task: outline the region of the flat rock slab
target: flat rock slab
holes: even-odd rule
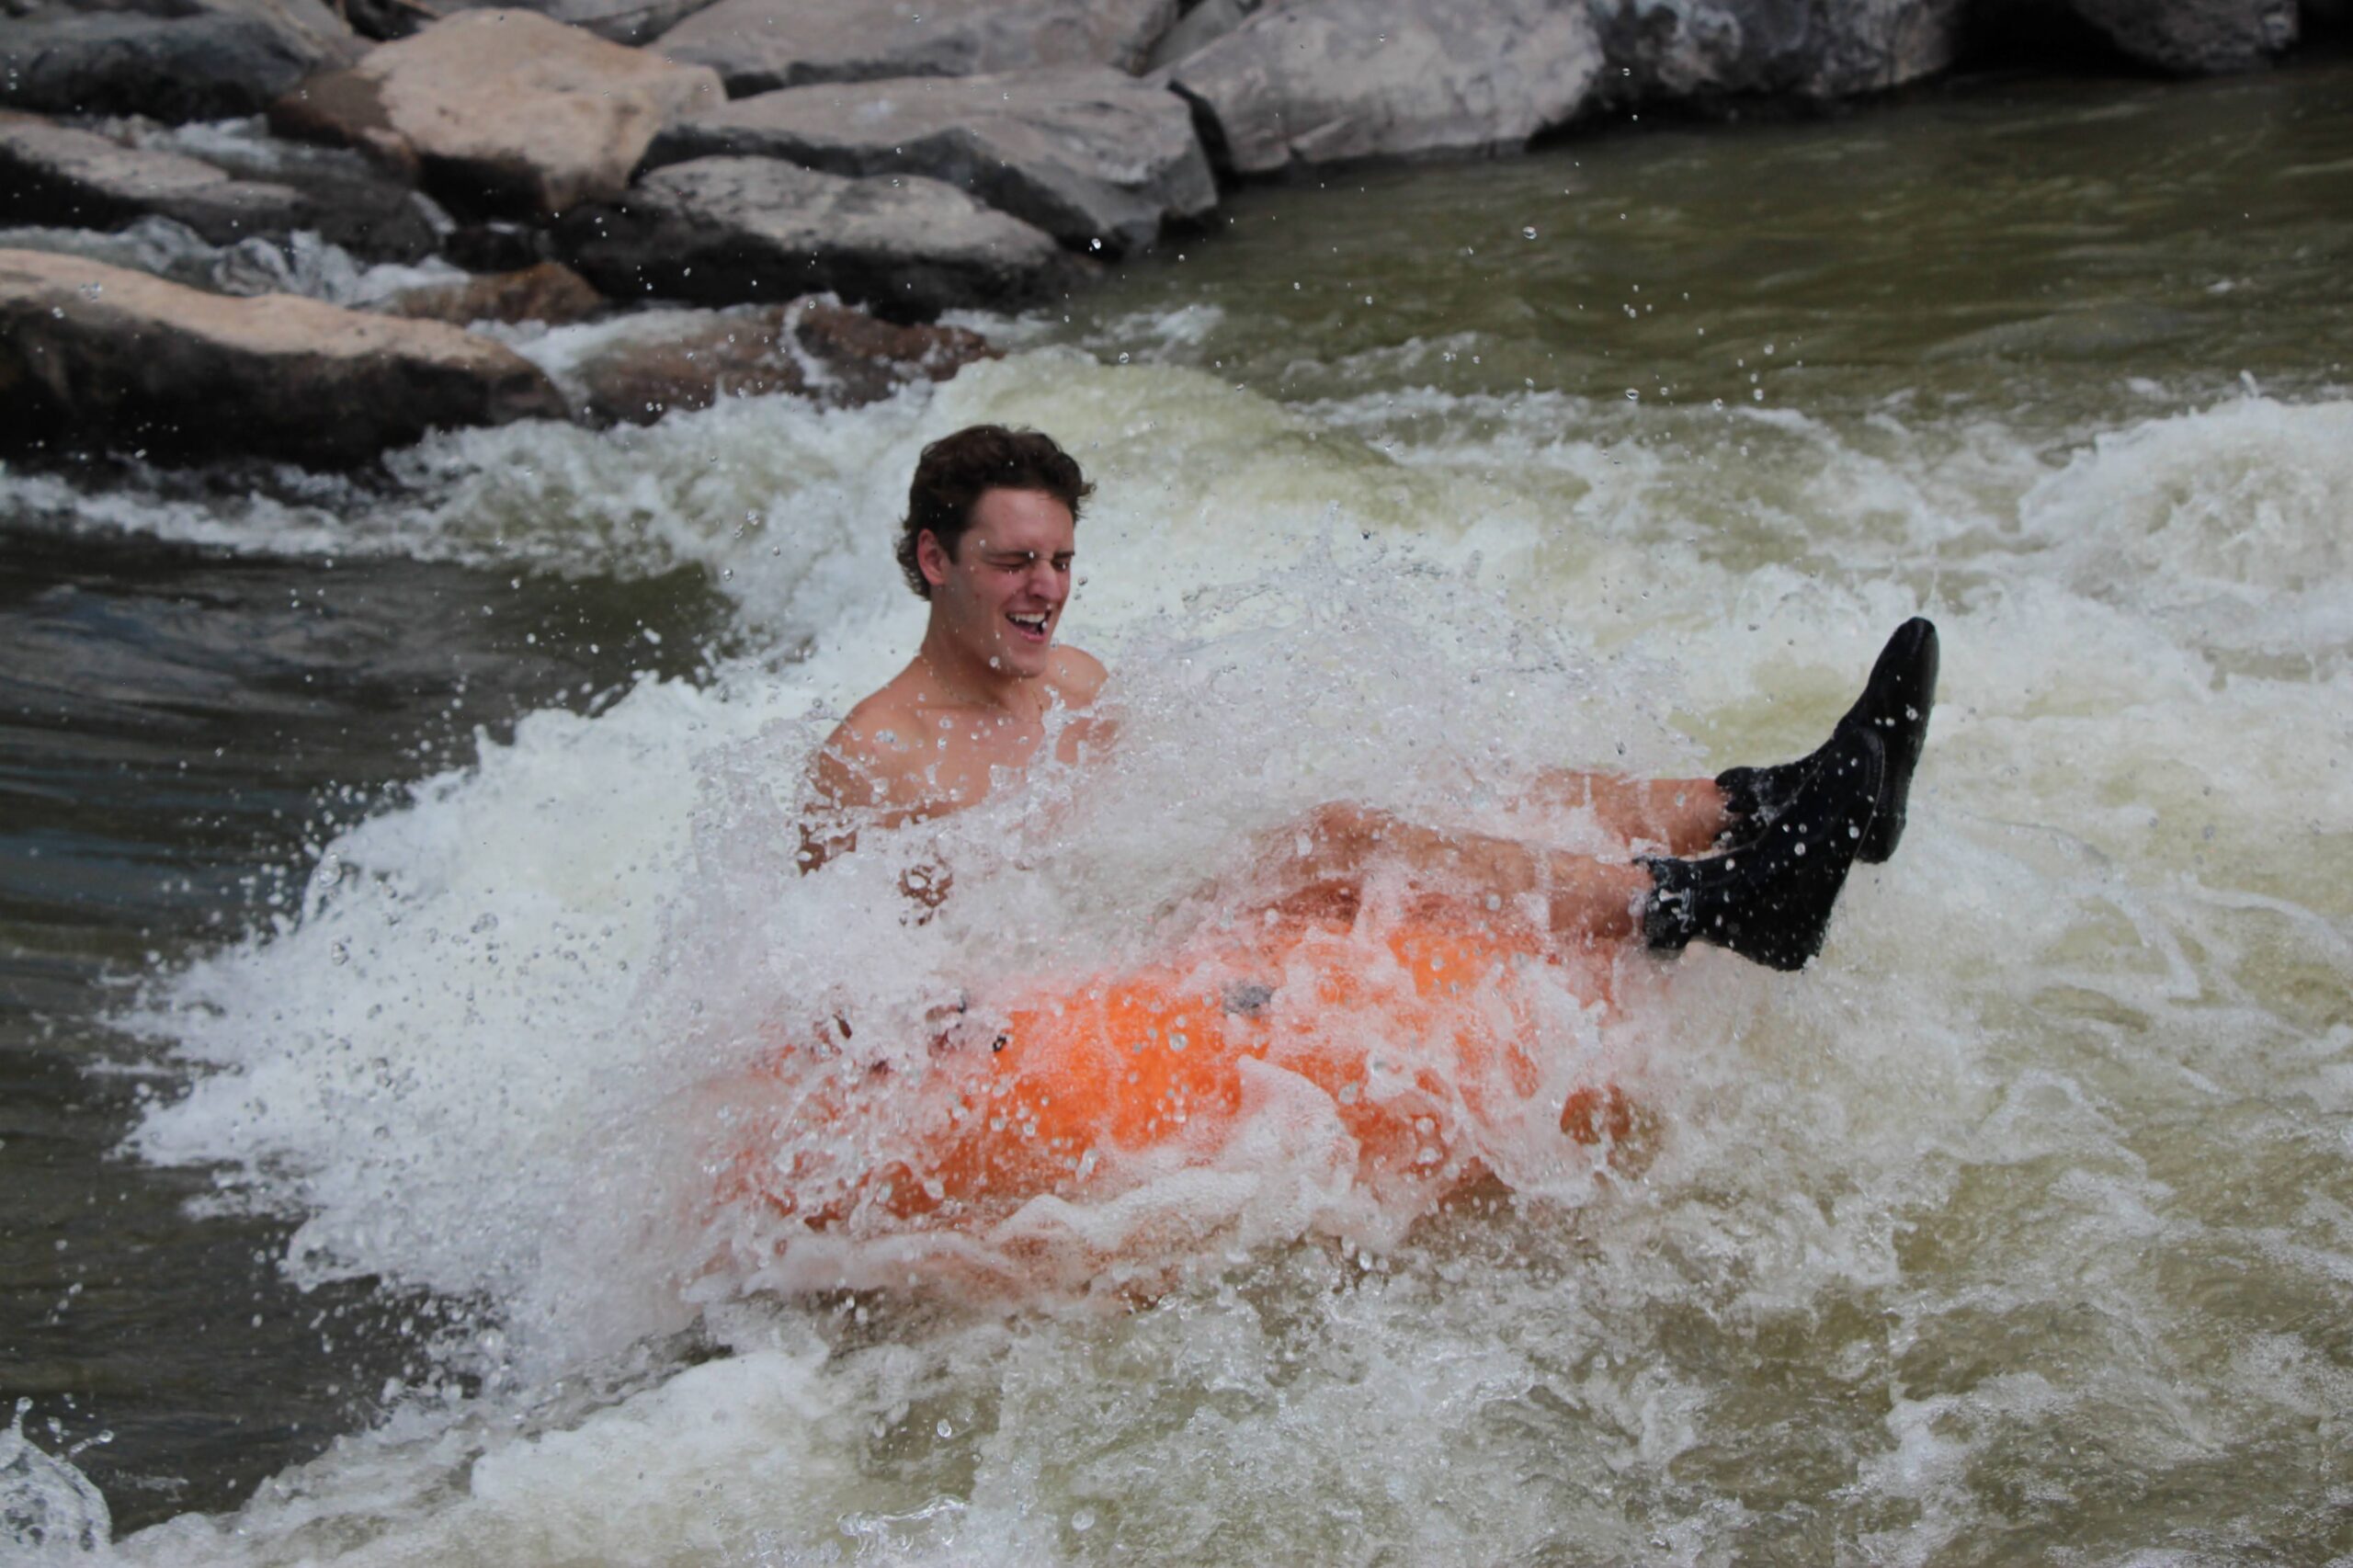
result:
[[[674,59],[710,65],[724,75],[730,94],[741,96],[818,83],[873,80],[918,75],[963,76],[1058,66],[1096,65],[1138,70],[1157,40],[1176,21],[1177,0],[721,0],[661,36],[661,48]]]
[[[648,157],[653,165],[724,153],[778,158],[845,176],[916,175],[945,181],[1075,247],[1122,253],[1152,244],[1167,218],[1205,214],[1216,202],[1215,180],[1185,102],[1160,87],[1105,68],[1071,68],[954,79],[919,77],[790,88],[741,100],[688,117],[658,137]]]
[[[282,239],[304,228],[362,256],[410,261],[430,251],[434,235],[404,190],[347,182],[326,200],[301,186],[237,176],[206,161],[166,150],[130,145],[102,135],[0,110],[0,222],[112,231],[149,216],[171,219],[214,245],[229,245],[246,238]]]
[[[0,403],[12,412],[0,425],[0,441],[20,450],[63,443],[140,449],[165,456],[260,455],[344,466],[415,441],[430,429],[567,415],[561,394],[539,369],[504,346],[437,323],[392,320],[291,296],[230,299],[75,257],[0,249]]]
[[[1264,9],[1168,70],[1167,83],[1197,104],[1217,131],[1220,155],[1236,174],[1267,176],[1291,167],[1428,153],[1517,150],[1537,132],[1567,121],[1585,105],[1600,72],[1603,54],[1584,0],[1299,0]]]
[[[963,365],[995,353],[979,335],[957,327],[890,324],[837,303],[806,300],[788,306],[726,312],[661,310],[642,313],[597,330],[592,344],[574,353],[563,353],[555,337],[541,345],[542,362],[573,400],[578,418],[590,425],[652,424],[668,413],[705,409],[724,398],[793,394],[829,407],[858,406],[881,400],[911,381],[949,380]]]
[[[1044,301],[1065,286],[1072,266],[1051,237],[938,181],[919,178],[850,178],[758,157],[711,157],[659,168],[616,202],[579,210],[559,224],[556,242],[576,268],[614,299],[657,297],[716,305],[784,301],[806,294],[830,292],[895,320],[926,321],[960,305],[1015,310]]]
[[[1600,92],[1612,105],[1787,95],[1818,101],[1888,89],[1948,68],[1961,51],[1971,0],[1590,0],[1606,56]]]
[[[501,9],[461,12],[408,39],[379,47],[354,67],[313,78],[271,107],[271,126],[284,134],[358,146],[407,168],[451,205],[469,211],[520,210],[552,216],[582,202],[619,196],[661,126],[699,104],[721,101],[717,74],[616,44],[527,11]]]

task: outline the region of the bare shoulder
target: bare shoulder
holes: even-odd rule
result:
[[[1081,710],[1091,706],[1109,676],[1106,666],[1093,655],[1076,648],[1065,645],[1055,648],[1047,676],[1056,697],[1065,707]]]
[[[912,703],[892,684],[860,701],[822,743],[812,763],[812,779],[822,801],[835,806],[887,805],[895,792],[893,786],[912,762],[918,717]]]

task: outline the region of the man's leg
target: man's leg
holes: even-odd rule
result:
[[[1654,881],[1651,872],[1640,864],[1615,864],[1487,835],[1440,830],[1348,802],[1332,802],[1314,810],[1292,835],[1291,852],[1308,898],[1352,903],[1365,875],[1378,865],[1396,866],[1422,889],[1457,895],[1475,906],[1488,902],[1524,906],[1530,898],[1541,899],[1547,927],[1557,941],[1580,946],[1631,939],[1639,934],[1641,907]]]
[[[1733,821],[1722,792],[1711,778],[1636,779],[1620,776],[1565,769],[1545,769],[1519,796],[1524,804],[1556,811],[1590,810],[1605,829],[1628,841],[1664,845],[1672,855],[1701,854],[1712,846]]]

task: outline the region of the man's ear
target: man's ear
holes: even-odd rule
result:
[[[935,532],[927,528],[919,532],[916,551],[918,568],[927,584],[936,588],[946,581],[952,558]]]

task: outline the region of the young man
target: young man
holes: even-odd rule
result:
[[[1821,949],[1835,901],[1854,859],[1886,860],[1903,830],[1906,798],[1933,700],[1938,653],[1934,627],[1917,619],[1899,630],[1881,654],[1862,697],[1813,756],[1769,768],[1734,768],[1714,778],[1642,781],[1561,769],[1536,780],[1534,801],[1591,810],[1626,839],[1665,845],[1669,854],[1611,862],[1489,835],[1443,831],[1339,802],[1318,809],[1289,839],[1306,847],[1279,858],[1292,881],[1278,902],[1346,911],[1376,865],[1402,868],[1411,880],[1541,903],[1554,940],[1578,945],[1641,939],[1665,952],[1703,940],[1777,969],[1798,970]],[[1110,740],[1109,726],[1088,712],[1107,676],[1098,660],[1053,641],[1071,590],[1075,524],[1091,487],[1074,460],[1045,435],[976,425],[926,446],[918,463],[897,554],[911,587],[931,606],[924,641],[907,668],[856,707],[819,750],[799,858],[807,871],[854,847],[860,829],[883,829],[970,807],[1035,758],[1055,710],[1068,713],[1056,744],[1064,761]],[[945,874],[905,890],[933,905],[948,892]]]

